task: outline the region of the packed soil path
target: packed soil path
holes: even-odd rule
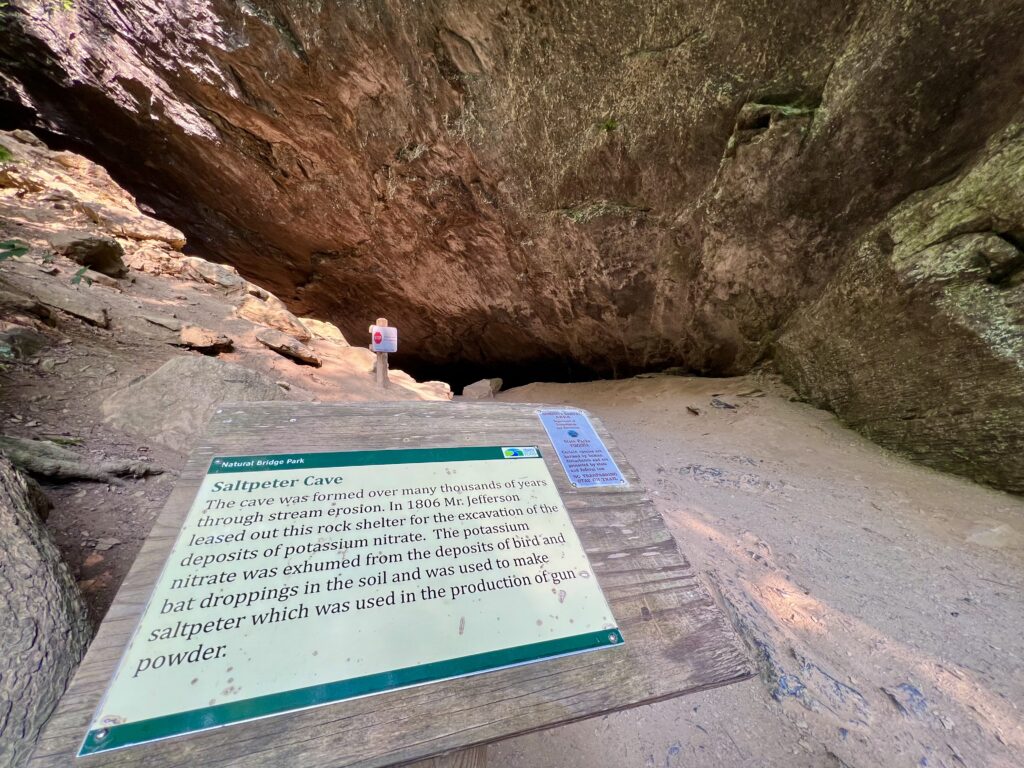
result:
[[[512,740],[491,748],[490,761],[506,768],[769,766],[979,766],[1020,767],[1024,743],[1024,500],[915,465],[883,450],[840,425],[830,414],[791,400],[789,390],[769,380],[656,377],[613,382],[529,385],[498,395],[507,401],[567,404],[588,409],[603,420],[653,496],[684,553],[697,565],[708,587],[726,609],[760,667],[759,679]]]

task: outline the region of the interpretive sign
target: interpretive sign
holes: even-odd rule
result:
[[[586,414],[578,410],[562,409],[541,410],[538,415],[544,427],[571,484],[577,487],[622,486],[627,483],[603,442],[595,431]]]
[[[398,329],[392,326],[378,325],[372,325],[370,328],[371,339],[370,350],[376,352],[393,353],[397,353],[398,337]]]
[[[79,751],[84,755],[409,686],[621,644],[623,639],[537,446],[492,446],[225,457],[213,459],[152,594]]]

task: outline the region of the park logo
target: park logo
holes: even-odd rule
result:
[[[539,457],[539,453],[537,447],[504,447],[501,449],[504,458],[535,458]]]

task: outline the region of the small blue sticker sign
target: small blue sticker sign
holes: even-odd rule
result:
[[[528,447],[502,447],[502,453],[504,458],[538,458],[540,455],[538,449],[533,446]]]
[[[571,484],[576,487],[624,486],[628,484],[586,415],[582,411],[566,409],[550,409],[537,412]]]

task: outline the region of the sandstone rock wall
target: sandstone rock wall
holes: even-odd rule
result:
[[[465,376],[522,371],[618,375],[672,364],[705,373],[742,373],[769,355],[776,340],[783,368],[805,393],[878,439],[942,466],[970,471],[1005,487],[1018,487],[995,465],[1013,427],[979,459],[959,459],[950,432],[974,420],[978,447],[1015,413],[1011,394],[986,411],[962,372],[946,375],[936,361],[963,360],[992,392],[1016,393],[1020,361],[1005,350],[1021,331],[1003,315],[999,332],[980,331],[998,304],[963,267],[977,240],[949,242],[911,270],[877,235],[908,199],[959,179],[1013,123],[1024,89],[1024,5],[1018,0],[887,2],[880,0],[723,0],[717,3],[448,0],[307,3],[299,0],[95,0],[64,11],[48,0],[14,0],[0,12],[0,97],[13,121],[39,126],[101,161],[143,201],[184,231],[197,251],[274,290],[294,312],[336,322],[351,339],[362,338],[367,319],[383,315],[402,328],[403,363],[464,366]],[[864,345],[854,329],[935,344],[938,352],[910,373],[915,346],[878,348],[877,363],[856,368],[839,348],[843,339]],[[986,308],[955,321],[948,307],[966,290]],[[845,290],[878,314],[873,326],[838,298]],[[964,206],[992,192],[980,175],[962,189]],[[913,419],[927,385],[944,394]],[[836,331],[826,340],[808,318]],[[934,237],[907,254],[939,246]],[[990,230],[1014,248],[1016,236]],[[916,232],[932,232],[920,213]],[[934,276],[960,268],[957,279]]]
[[[173,219],[206,254],[225,259],[305,313],[352,324],[342,330],[358,338],[367,317],[385,314],[403,329],[404,346],[426,362],[567,361],[606,375],[673,362],[708,372],[742,371],[763,355],[778,324],[828,280],[850,238],[905,196],[948,177],[1006,122],[1021,91],[1024,7],[1009,0],[967,4],[945,0],[916,3],[728,0],[712,4],[593,2],[300,2],[296,0],[181,0],[171,4],[99,0],[62,12],[47,0],[16,0],[3,12],[0,63],[8,103],[101,159],[145,201]]]
[[[802,394],[839,414],[841,418],[876,441],[937,468],[956,472],[1019,493],[1024,491],[1024,297],[1024,135],[1024,119],[1019,118],[994,139],[980,160],[952,181],[908,199],[861,239],[821,297],[793,317],[777,344],[776,357],[780,369]]]

